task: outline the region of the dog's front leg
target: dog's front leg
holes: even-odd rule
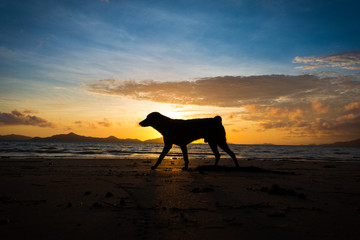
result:
[[[150,168],[153,169],[153,170],[157,168],[158,166],[162,161],[164,157],[165,157],[172,147],[172,144],[170,143],[165,143],[163,150],[158,159],[155,165]]]
[[[180,146],[181,149],[183,153],[183,159],[184,157],[185,166],[181,169],[183,170],[187,170],[188,168],[189,161],[188,160],[188,154],[187,147],[185,144],[184,146]]]

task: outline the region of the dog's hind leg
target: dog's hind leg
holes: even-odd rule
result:
[[[188,168],[189,161],[188,160],[188,154],[187,147],[185,144],[184,146],[180,146],[181,149],[183,153],[183,159],[184,157],[185,166],[181,169],[183,170],[187,170]]]
[[[223,143],[218,143],[218,144],[224,151],[230,155],[234,162],[237,168],[238,166],[239,168],[239,165],[236,157],[234,153],[231,151],[226,142],[221,142]]]
[[[153,169],[153,170],[157,168],[158,166],[162,161],[164,157],[165,157],[172,147],[172,144],[170,143],[165,143],[163,150],[158,159],[155,165],[150,168]]]
[[[218,163],[220,158],[220,154],[218,150],[217,145],[215,142],[211,142],[209,141],[208,143],[213,152],[215,156],[215,162],[214,166],[217,166]]]

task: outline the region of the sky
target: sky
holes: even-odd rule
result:
[[[161,137],[154,129],[141,127],[137,124],[150,113],[156,111],[172,118],[188,119],[221,116],[227,133],[228,142],[242,144],[314,144],[353,140],[360,137],[360,2],[343,0],[293,0],[230,0],[214,1],[188,0],[176,1],[122,0],[53,1],[14,1],[2,0],[0,7],[0,135],[17,134],[42,137],[71,132],[86,136],[148,139]]]

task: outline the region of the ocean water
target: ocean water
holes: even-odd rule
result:
[[[162,150],[164,144],[146,143],[111,143],[73,142],[42,142],[20,141],[0,141],[0,158],[22,158],[26,157],[39,158],[49,157],[64,158],[113,158],[117,159],[126,158],[137,158],[142,159],[157,158]],[[273,145],[244,145],[230,144],[229,146],[239,159],[246,159],[251,160],[255,159],[279,161],[280,160],[303,161],[360,161],[360,148],[352,147],[335,147],[313,146],[295,146]],[[188,144],[189,158],[212,158],[214,157],[210,148],[207,144]],[[174,146],[168,154],[166,158],[182,158],[182,153],[180,147]],[[219,148],[222,158],[229,158],[229,156]]]

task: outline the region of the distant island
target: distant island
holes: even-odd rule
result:
[[[83,136],[71,132],[67,134],[52,135],[54,136],[41,138],[42,137],[31,137],[20,135],[10,134],[12,135],[0,135],[0,140],[5,141],[34,141],[61,142],[117,142],[138,143],[144,142],[149,143],[163,143],[162,138],[150,139],[151,140],[142,141],[138,139],[134,139],[130,138],[120,139],[113,136],[110,136],[106,138],[93,137]]]
[[[343,142],[337,142],[330,144],[324,144],[320,146],[341,146],[356,147],[360,147],[360,139],[357,139],[355,140]]]
[[[20,135],[10,134],[12,135],[0,135],[0,141],[33,141],[62,142],[114,142],[137,143],[163,143],[163,137],[143,141],[136,139],[128,138],[122,139],[112,136],[105,138],[94,137],[82,136],[71,132],[67,134],[52,135],[54,136],[41,138],[42,137],[31,137]],[[356,147],[360,147],[360,138],[355,140],[342,142],[337,142],[329,144],[318,144],[320,145],[312,144],[308,146],[335,146],[342,147],[340,146]],[[275,145],[273,144],[267,143],[262,145]]]

